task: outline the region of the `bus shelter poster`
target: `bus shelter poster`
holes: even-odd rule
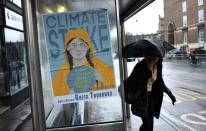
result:
[[[73,12],[50,14],[44,14],[43,17],[44,30],[45,34],[49,63],[51,72],[52,82],[52,86],[55,104],[61,104],[77,102],[103,98],[117,95],[117,91],[115,87],[115,80],[113,64],[111,49],[110,36],[109,22],[108,17],[107,10],[103,9],[97,10],[92,10],[77,12]]]

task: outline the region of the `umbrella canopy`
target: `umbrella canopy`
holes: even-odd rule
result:
[[[123,46],[122,53],[123,58],[140,57],[154,56],[163,57],[165,53],[166,52],[175,48],[173,47],[168,46],[166,42],[164,44],[164,41],[155,41],[147,39],[140,39],[139,41],[135,42],[132,43],[124,47]],[[164,48],[167,47],[169,48]]]
[[[175,49],[175,47],[171,45],[171,44],[164,40],[158,39],[160,40],[154,40],[154,41],[159,47],[160,48],[165,52],[163,53],[166,53],[174,49]]]

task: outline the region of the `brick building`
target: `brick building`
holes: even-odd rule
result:
[[[164,24],[164,18],[159,15],[159,21],[157,34],[157,38],[161,39],[165,39],[165,35],[164,37],[165,33]]]
[[[206,42],[205,44],[206,38],[205,26],[206,16],[206,7],[205,9],[206,4],[206,0],[164,0],[164,19],[165,39],[175,46],[175,47],[184,49],[188,50],[192,48],[198,48],[202,47],[206,48]]]

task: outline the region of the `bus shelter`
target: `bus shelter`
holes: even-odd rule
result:
[[[91,130],[106,131],[122,131],[126,130],[126,120],[129,115],[129,109],[121,95],[124,91],[118,93],[118,88],[121,84],[127,75],[125,60],[121,56],[121,49],[124,45],[124,22],[136,13],[152,2],[154,0],[64,0],[23,0],[24,14],[24,26],[26,34],[27,48],[29,68],[29,81],[31,88],[31,98],[33,125],[35,131],[51,130],[60,131],[75,131],[79,130],[86,131]]]

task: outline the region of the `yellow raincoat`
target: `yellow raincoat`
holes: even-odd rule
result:
[[[114,71],[108,64],[95,57],[94,52],[93,46],[91,42],[91,40],[87,32],[83,29],[74,29],[68,31],[65,37],[64,43],[65,49],[64,47],[65,51],[66,52],[67,43],[71,41],[71,40],[75,38],[79,38],[83,40],[87,43],[89,47],[91,52],[90,52],[93,58],[92,57],[92,61],[94,65],[95,70],[102,76],[104,80],[103,83],[103,87],[97,86],[97,82],[94,86],[92,90],[92,91],[108,89],[115,88],[115,84]],[[71,89],[67,83],[67,76],[70,71],[70,66],[67,56],[65,52],[64,54],[64,62],[61,66],[57,72],[57,73],[52,81],[53,87],[54,96],[60,96],[67,95],[70,93]],[[79,65],[82,66],[90,66],[87,60],[83,65]]]

